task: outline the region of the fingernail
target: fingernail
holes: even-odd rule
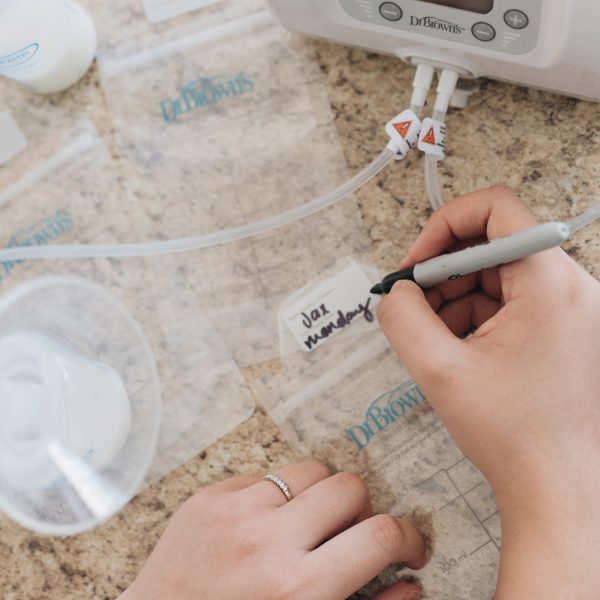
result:
[[[402,596],[397,600],[418,600],[421,596],[421,589],[417,587],[411,588],[406,588]]]
[[[416,588],[412,590],[407,590],[406,594],[402,600],[418,600],[421,596],[422,593],[420,589]]]

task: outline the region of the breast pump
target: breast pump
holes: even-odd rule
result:
[[[442,123],[449,105],[463,109],[473,88],[456,89],[458,77],[473,80],[483,76],[595,101],[600,100],[600,57],[596,50],[596,32],[589,24],[600,19],[600,6],[590,0],[523,0],[517,3],[512,0],[336,0],[269,0],[272,11],[284,26],[304,34],[395,56],[417,67],[412,109],[418,116],[433,68],[440,73],[438,93],[432,116],[434,122]],[[425,151],[425,177],[427,194],[434,208],[439,208],[442,203],[437,176],[437,162],[444,154],[422,143],[420,149]],[[425,136],[432,131],[429,123]]]
[[[597,32],[593,24],[600,20],[600,5],[592,0],[442,0],[396,0],[392,2],[377,0],[268,0],[273,12],[284,26],[305,34],[396,56],[408,62],[425,61],[435,66],[456,68],[462,76],[474,78],[483,76],[595,101],[600,100],[600,57],[597,51]]]

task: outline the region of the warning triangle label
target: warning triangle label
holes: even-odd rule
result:
[[[394,127],[398,132],[401,136],[401,137],[405,139],[413,121],[411,119],[410,121],[406,121],[398,123],[393,124]]]
[[[424,138],[422,142],[433,145],[436,145],[435,133],[435,129],[433,125],[429,131]]]

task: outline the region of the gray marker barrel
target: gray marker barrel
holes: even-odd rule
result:
[[[476,272],[512,262],[542,251],[558,246],[563,243],[569,238],[570,232],[568,225],[560,222],[549,222],[505,237],[496,239],[484,244],[465,249],[454,253],[443,255],[415,265],[414,270],[414,279],[421,288],[429,288],[449,280],[457,279]]]

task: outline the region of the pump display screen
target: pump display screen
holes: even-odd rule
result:
[[[428,3],[441,5],[464,10],[475,12],[483,14],[491,12],[494,4],[494,0],[420,0]]]

